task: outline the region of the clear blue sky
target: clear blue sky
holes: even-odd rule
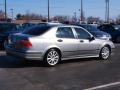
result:
[[[47,15],[47,0],[7,0],[7,6],[8,14],[11,15],[10,10],[12,7],[14,10],[14,16],[18,13],[24,13],[28,12],[33,13],[31,12],[44,15]],[[67,15],[72,16],[74,12],[77,12],[77,16],[79,16],[80,12],[79,13],[80,5],[80,0],[50,0],[50,14],[51,16],[58,15]],[[83,0],[85,16],[87,17],[90,16],[102,17],[100,18],[104,19],[105,9],[105,0]],[[111,18],[115,18],[119,13],[120,15],[120,0],[110,0],[110,16]],[[0,0],[0,4],[3,4],[4,2],[4,0]],[[3,5],[0,5],[0,8],[3,9],[4,9]]]

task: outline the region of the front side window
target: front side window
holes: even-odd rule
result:
[[[89,33],[84,30],[80,28],[75,28],[75,30],[79,39],[89,39],[91,36]]]
[[[72,29],[68,27],[60,27],[62,28],[58,28],[56,36],[59,38],[74,38],[74,35]]]

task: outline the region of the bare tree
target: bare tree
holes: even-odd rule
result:
[[[1,9],[0,12],[0,19],[4,19],[5,14]]]
[[[21,14],[17,14],[16,17],[17,20],[41,20],[45,18],[46,17],[44,17],[41,15],[33,13],[28,13],[24,14],[23,15]]]
[[[120,15],[118,15],[116,19],[116,23],[119,24],[120,24]]]
[[[63,22],[69,21],[69,17],[68,16],[64,16],[60,15],[58,16],[54,16],[52,20],[54,21]]]
[[[95,17],[91,16],[87,18],[87,23],[92,24],[95,22],[97,23],[101,23],[102,21],[99,17]]]

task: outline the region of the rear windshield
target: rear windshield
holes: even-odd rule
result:
[[[27,28],[23,33],[23,34],[34,35],[42,35],[43,34],[51,28],[50,26],[32,26],[34,27]]]
[[[17,24],[0,24],[0,30],[13,30],[17,29]]]

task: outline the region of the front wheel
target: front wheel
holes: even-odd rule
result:
[[[109,47],[107,46],[105,46],[101,49],[100,54],[100,59],[105,60],[107,60],[110,56],[111,52]]]
[[[44,61],[47,66],[55,66],[60,60],[60,56],[59,52],[55,49],[50,49],[46,54],[44,60]]]

